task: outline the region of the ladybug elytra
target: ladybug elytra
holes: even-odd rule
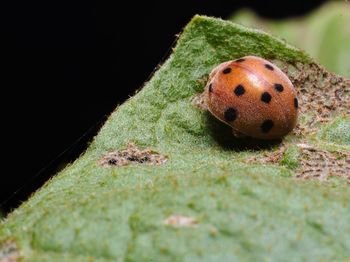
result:
[[[210,112],[217,118],[233,128],[234,133],[240,133],[244,135],[262,139],[274,139],[282,137],[289,133],[296,125],[298,113],[298,101],[295,88],[287,76],[275,65],[264,59],[254,56],[247,56],[242,58],[222,63],[212,70],[204,93],[207,106]]]

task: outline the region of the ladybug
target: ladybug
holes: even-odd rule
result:
[[[275,139],[283,137],[291,131],[296,125],[298,114],[298,101],[295,88],[289,79],[277,66],[262,58],[254,56],[246,56],[239,59],[225,62],[214,68],[210,74],[209,79],[204,92],[205,101],[208,109],[216,118],[232,127],[233,134],[237,134],[262,139]]]

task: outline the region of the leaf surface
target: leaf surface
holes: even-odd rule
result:
[[[50,180],[37,192],[4,220],[0,226],[0,258],[19,253],[25,261],[84,261],[91,259],[98,261],[141,261],[145,260],[204,261],[227,261],[238,260],[259,261],[267,259],[278,261],[302,260],[315,261],[325,260],[340,261],[350,257],[350,192],[344,178],[330,178],[326,181],[297,179],[297,156],[310,146],[326,152],[340,151],[346,154],[349,150],[349,143],[338,137],[349,131],[339,127],[335,133],[325,125],[337,125],[329,121],[315,123],[325,127],[321,133],[303,131],[287,136],[282,143],[268,144],[257,141],[249,141],[232,138],[230,129],[193,104],[193,98],[203,90],[208,75],[213,67],[224,61],[252,54],[264,57],[278,63],[289,74],[299,91],[304,88],[300,81],[300,71],[315,76],[319,73],[326,78],[303,81],[312,90],[326,87],[330,78],[335,78],[334,88],[340,87],[349,90],[348,80],[325,72],[305,53],[268,34],[214,18],[195,16],[183,31],[173,52],[168,59],[137,94],[115,110],[87,150],[81,157]],[[125,149],[130,141],[142,150],[148,148],[166,157],[168,161],[159,165],[136,164],[117,167],[106,167],[99,164],[102,158],[110,152]],[[193,221],[193,225],[167,225],[170,216],[183,216],[185,221]],[[339,116],[341,125],[349,122],[349,117],[338,107],[329,113],[333,117]],[[267,155],[277,153],[283,154],[281,161],[261,162]],[[308,120],[315,115],[306,112],[300,119],[301,127],[309,128]],[[342,99],[349,94],[345,92],[340,94]],[[307,105],[301,103],[301,111]],[[18,250],[12,250],[13,243]],[[283,151],[294,146],[293,150]]]

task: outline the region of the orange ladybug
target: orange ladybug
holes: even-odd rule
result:
[[[295,88],[287,76],[275,65],[264,59],[254,56],[246,56],[242,58],[222,63],[212,70],[204,92],[206,103],[209,111],[218,119],[232,127],[235,135],[235,133],[262,139],[274,139],[283,137],[291,131],[296,125],[298,114],[298,101]]]

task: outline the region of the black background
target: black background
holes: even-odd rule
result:
[[[50,1],[35,4],[31,1],[10,6],[0,7],[1,61],[1,70],[2,148],[2,169],[0,183],[0,202],[4,211],[8,211],[27,198],[29,194],[39,187],[67,161],[71,161],[80,154],[114,108],[135,92],[150,75],[159,62],[166,56],[175,39],[175,35],[180,32],[194,14],[204,14],[217,17],[226,18],[241,7],[251,7],[262,16],[277,19],[305,14],[320,5],[322,1],[206,1],[191,0],[180,2],[163,1],[158,3],[147,1],[147,5],[132,1],[116,1],[112,4],[85,2],[54,3]]]

